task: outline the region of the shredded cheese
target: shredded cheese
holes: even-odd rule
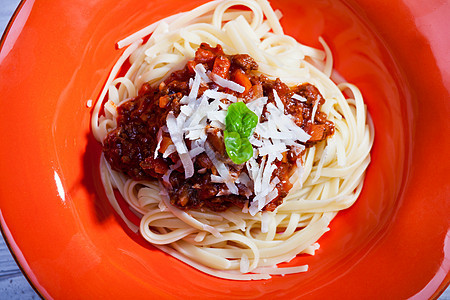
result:
[[[164,158],[176,151],[184,168],[186,179],[194,175],[194,162],[199,153],[206,153],[217,171],[217,175],[211,174],[211,182],[225,184],[227,189],[221,189],[217,196],[230,194],[240,194],[235,183],[241,183],[244,187],[244,192],[247,197],[254,195],[252,202],[244,208],[252,215],[258,213],[269,203],[279,195],[276,186],[281,180],[273,174],[276,169],[276,161],[282,161],[283,153],[291,149],[298,153],[305,148],[301,143],[305,142],[311,137],[294,122],[290,116],[284,113],[284,105],[277,92],[273,88],[274,102],[267,103],[269,97],[261,97],[247,104],[248,108],[254,112],[260,118],[265,107],[265,122],[258,122],[253,135],[248,139],[254,148],[254,155],[246,164],[248,175],[242,171],[238,178],[233,177],[227,164],[220,160],[212,148],[206,142],[206,125],[224,130],[225,126],[225,120],[229,104],[239,101],[236,96],[213,89],[204,90],[200,97],[198,88],[203,84],[214,82],[221,86],[240,93],[246,90],[243,86],[206,71],[202,64],[198,64],[194,67],[195,75],[190,81],[190,92],[180,100],[180,114],[176,118],[171,111],[166,118],[167,128],[173,143],[165,150]],[[172,169],[163,176],[163,180],[167,183]],[[292,98],[302,101],[304,98],[294,94]],[[191,150],[187,149],[185,140],[190,140]],[[160,139],[158,136],[158,142],[157,151],[160,146]],[[260,163],[257,162],[259,156]]]
[[[245,90],[246,89],[242,86],[234,82],[223,78],[213,73],[211,77],[212,80],[219,85],[225,88],[227,88],[233,91],[235,91],[239,93],[243,93]]]

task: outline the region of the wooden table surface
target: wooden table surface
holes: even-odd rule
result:
[[[14,260],[2,236],[0,234],[0,299],[40,299],[39,295],[34,290],[24,276]],[[0,31],[2,34],[20,1],[18,0],[0,0]],[[448,288],[439,298],[439,300],[450,300],[450,289]]]
[[[23,275],[21,271],[14,260],[3,238],[0,235],[0,299],[38,299],[40,298],[30,285],[27,280]]]

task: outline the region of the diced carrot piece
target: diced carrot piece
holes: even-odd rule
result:
[[[165,82],[161,82],[158,87],[159,92],[160,91],[163,91],[166,87],[166,86]]]
[[[229,72],[230,66],[231,64],[229,59],[224,56],[217,56],[214,62],[214,64],[212,72],[213,73],[221,77],[226,79],[230,76],[228,74]]]
[[[161,108],[165,108],[168,104],[170,101],[170,96],[168,95],[166,95],[159,98],[159,107]]]
[[[196,65],[195,61],[193,60],[191,60],[187,62],[187,65],[188,69],[191,74],[195,74],[195,70],[194,69]]]
[[[287,163],[288,162],[287,157],[287,152],[283,152],[282,154],[283,158],[282,156],[282,161],[283,163]]]
[[[244,72],[238,69],[234,73],[234,81],[245,88],[245,91],[241,94],[245,94],[248,93],[248,92],[252,86],[250,80]]]
[[[310,129],[311,129],[309,133],[311,136],[311,138],[307,141],[311,142],[314,141],[318,141],[322,140],[324,135],[325,129],[325,125],[312,124],[310,127]]]
[[[160,153],[164,153],[171,144],[173,144],[173,143],[170,137],[166,136],[163,136],[160,146],[159,151]]]
[[[208,63],[213,61],[215,57],[215,56],[211,51],[203,49],[204,48],[198,48],[195,54],[195,62],[200,63]]]

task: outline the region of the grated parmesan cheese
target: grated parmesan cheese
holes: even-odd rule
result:
[[[223,78],[213,73],[211,76],[211,79],[217,84],[225,88],[227,88],[233,91],[235,91],[239,93],[243,93],[245,90],[246,89],[242,86],[234,82]]]
[[[157,145],[155,149],[154,155],[154,159],[156,159],[158,155],[158,151],[159,151],[162,140],[162,130],[161,127],[158,131],[157,136]]]
[[[170,145],[169,145],[163,154],[163,158],[167,158],[170,155],[176,152],[176,147],[172,144]]]
[[[217,170],[224,183],[226,184],[229,191],[230,192],[234,194],[238,194],[238,189],[234,182],[232,177],[227,166],[222,162],[217,159],[215,154],[213,150],[210,148],[208,144],[205,144],[205,151],[209,159],[210,159],[214,166]]]
[[[236,183],[242,184],[246,197],[254,196],[252,202],[243,209],[253,215],[259,212],[269,203],[279,195],[276,186],[281,180],[273,174],[277,167],[274,162],[283,160],[283,153],[291,149],[298,155],[304,148],[303,143],[309,140],[310,136],[294,122],[292,118],[284,113],[284,105],[277,92],[273,88],[274,102],[268,103],[268,97],[261,97],[250,102],[246,106],[260,118],[265,107],[265,117],[266,121],[258,123],[253,134],[249,139],[254,149],[253,157],[245,164],[248,174],[242,171],[237,178],[231,174],[228,165],[217,158],[216,154],[206,142],[206,125],[224,130],[226,117],[229,104],[239,101],[236,96],[213,89],[206,89],[199,98],[199,87],[203,84],[213,82],[225,88],[241,93],[245,90],[243,86],[207,71],[201,63],[194,66],[195,76],[189,83],[191,89],[188,96],[184,96],[180,101],[180,114],[176,118],[171,111],[166,118],[167,128],[173,143],[165,151],[164,158],[176,151],[184,168],[186,178],[193,176],[196,156],[205,152],[217,171],[218,175],[211,174],[211,182],[226,184],[227,189],[221,189],[216,196],[239,193]],[[171,168],[163,177],[164,182],[168,183],[168,179],[173,169]],[[292,98],[302,101],[307,99],[294,94]],[[186,147],[185,139],[190,141],[190,150]],[[158,142],[157,151],[160,146],[160,139],[158,136]]]
[[[306,102],[307,100],[307,99],[297,94],[293,94],[291,98],[297,100],[301,101],[302,102]]]

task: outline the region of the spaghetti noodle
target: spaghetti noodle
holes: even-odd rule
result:
[[[332,71],[331,51],[320,37],[324,51],[305,46],[285,34],[279,22],[281,12],[273,10],[266,0],[221,0],[209,2],[188,12],[168,17],[141,30],[118,43],[119,48],[127,47],[114,67],[94,108],[92,119],[92,131],[97,140],[103,143],[108,134],[118,127],[118,108],[137,96],[144,85],[158,86],[176,70],[183,68],[195,55],[201,44],[220,45],[224,52],[231,55],[247,54],[256,61],[258,68],[254,72],[271,80],[279,79],[291,88],[306,83],[318,89],[325,100],[323,105],[314,105],[312,112],[312,123],[319,112],[334,124],[334,135],[305,149],[290,179],[293,185],[286,197],[272,211],[264,209],[271,190],[258,198],[262,202],[250,201],[244,208],[232,206],[222,211],[195,208],[184,210],[172,205],[167,188],[159,182],[150,180],[136,180],[114,169],[102,154],[100,165],[102,181],[109,200],[116,211],[129,227],[161,250],[204,272],[218,277],[236,280],[249,280],[268,279],[271,275],[304,272],[308,266],[276,267],[279,263],[287,262],[300,253],[313,254],[318,248],[317,240],[326,232],[331,221],[338,212],[351,206],[357,199],[362,189],[365,171],[370,161],[370,151],[373,141],[373,129],[361,94],[356,86],[343,82],[336,85],[330,78]],[[250,175],[257,170],[249,179],[256,186],[257,172],[264,173],[263,166],[271,158],[275,162],[286,149],[272,155],[267,151],[278,148],[271,137],[272,148],[259,146],[257,140],[252,143],[255,155],[264,154],[264,162],[253,157],[245,165]],[[192,101],[198,101],[196,84],[210,80],[229,89],[238,88],[197,69],[189,88]],[[141,219],[139,226],[129,221],[119,206],[113,190],[118,190],[135,214]],[[175,147],[181,159],[178,167],[184,167],[185,175],[189,177],[189,155],[182,157],[182,151]],[[223,182],[232,191],[232,183],[219,171],[214,179]],[[260,121],[253,134],[253,138],[264,135],[265,129]],[[116,78],[121,67],[128,59],[130,66],[124,76]],[[176,116],[166,118],[168,130],[177,124]],[[203,147],[210,160],[216,160],[206,143]],[[275,95],[273,115],[282,106]],[[262,107],[247,105],[260,117]],[[183,140],[189,132],[179,126],[180,133],[184,130]],[[204,134],[205,126],[194,129]],[[225,111],[229,104],[226,100],[222,105]],[[221,118],[215,121],[220,128]],[[175,145],[176,137],[170,135]]]

